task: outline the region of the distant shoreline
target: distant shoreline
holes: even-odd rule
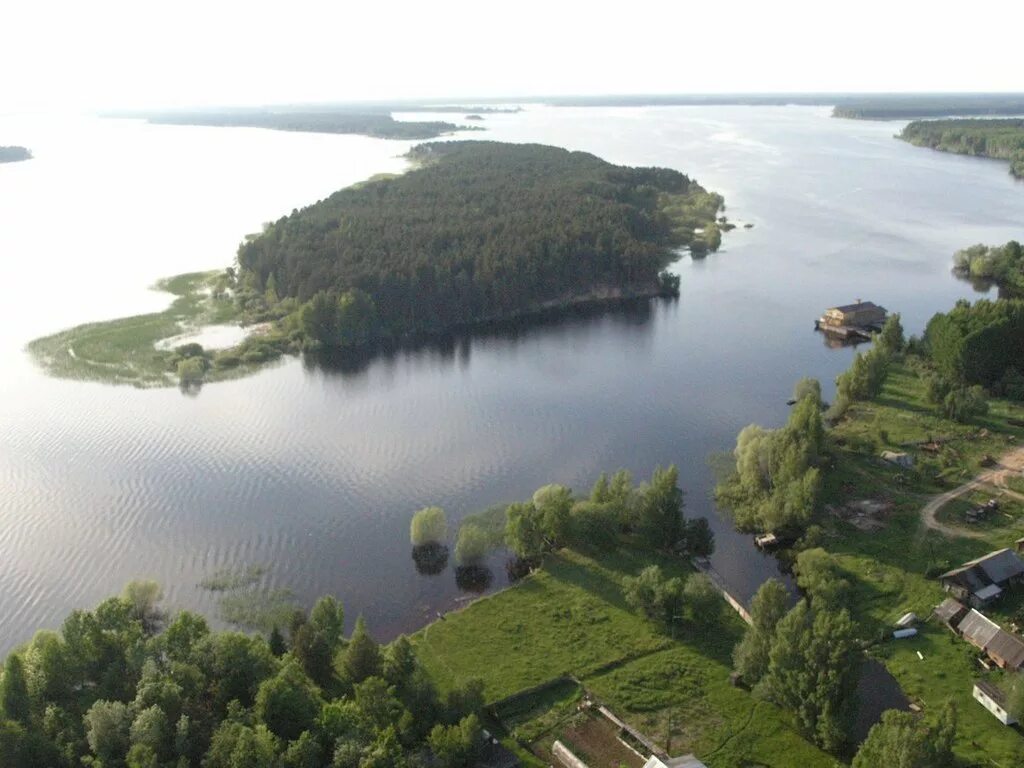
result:
[[[28,160],[33,158],[32,152],[27,148],[20,146],[13,145],[11,146],[0,146],[0,163],[10,163]]]

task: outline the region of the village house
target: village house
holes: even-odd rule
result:
[[[947,621],[950,629],[980,650],[984,651],[991,660],[1000,668],[1017,671],[1024,668],[1024,640],[1004,630],[997,624],[976,610],[972,609],[966,611],[959,620]],[[941,618],[947,615],[954,616],[959,612],[948,600],[936,608],[935,614]]]
[[[981,650],[985,650],[987,646],[1000,630],[998,625],[976,610],[971,608],[955,627],[955,631],[971,644]]]
[[[1008,711],[1006,707],[1006,697],[1002,690],[992,684],[985,681],[977,681],[973,689],[973,697],[995,716],[1003,725],[1015,725],[1018,721]]]
[[[1002,549],[989,554],[942,574],[939,578],[944,589],[959,599],[976,607],[984,606],[999,597],[1006,588],[1024,582],[1024,561],[1016,553],[1009,549]]]

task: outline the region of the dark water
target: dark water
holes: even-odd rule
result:
[[[682,297],[433,345],[327,369],[292,360],[252,378],[209,386],[192,398],[173,390],[141,390],[45,379],[20,350],[30,338],[77,322],[141,311],[164,301],[141,290],[158,276],[228,263],[238,239],[264,221],[374,171],[397,167],[407,143],[244,130],[161,127],[105,121],[59,124],[6,120],[5,141],[33,147],[38,159],[0,172],[0,263],[7,292],[1,305],[0,353],[5,361],[0,422],[0,651],[28,639],[36,627],[55,626],[72,607],[89,606],[137,576],[163,582],[170,603],[215,613],[214,599],[196,584],[221,567],[269,565],[268,585],[291,588],[306,604],[325,592],[340,596],[351,620],[361,612],[381,639],[418,627],[462,596],[452,567],[433,577],[418,574],[407,543],[410,513],[427,504],[441,504],[454,520],[497,502],[519,499],[553,480],[583,491],[601,471],[625,467],[643,478],[658,464],[678,464],[689,515],[709,515],[717,535],[716,568],[744,598],[777,568],[718,517],[710,500],[709,454],[731,448],[738,429],[750,422],[781,424],[794,380],[807,374],[829,382],[850,363],[850,349],[829,349],[811,327],[823,308],[862,297],[901,312],[910,332],[973,289],[949,275],[951,251],[964,245],[1019,237],[1024,215],[1024,187],[1014,184],[1004,165],[925,151],[891,139],[898,125],[832,120],[822,108],[534,109],[487,119],[492,138],[550,143],[593,152],[614,162],[676,167],[726,196],[731,219],[756,225],[727,234],[722,251],[701,261],[681,260]],[[496,557],[492,588],[504,582],[503,561]]]

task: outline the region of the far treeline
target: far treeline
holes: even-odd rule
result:
[[[915,121],[907,125],[898,137],[915,145],[952,153],[1009,160],[1011,174],[1018,178],[1024,178],[1024,119],[958,119],[954,120]]]
[[[14,162],[32,159],[32,154],[27,148],[20,146],[0,146],[0,163]]]
[[[892,120],[987,115],[1015,115],[1024,114],[1024,94],[880,94],[836,98],[833,117],[874,120]]]
[[[698,255],[718,248],[726,219],[716,219],[724,201],[680,172],[661,168],[633,168],[612,165],[590,154],[546,146],[477,142],[423,144],[409,153],[419,167],[401,176],[376,180],[351,187],[274,222],[239,247],[236,294],[246,313],[255,319],[281,319],[278,332],[302,347],[358,347],[563,308],[578,303],[677,294],[678,278],[663,271],[685,245]]]
[[[174,112],[146,115],[153,124],[229,127],[249,127],[301,132],[355,134],[387,139],[412,140],[428,139],[464,130],[484,130],[478,127],[461,126],[445,121],[397,121],[388,112],[373,112],[361,113],[345,111],[283,111],[240,110],[236,111]]]

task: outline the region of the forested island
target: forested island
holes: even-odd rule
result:
[[[194,393],[205,382],[240,376],[286,354],[321,349],[368,348],[531,315],[550,314],[574,306],[678,294],[678,277],[664,270],[684,246],[697,258],[717,249],[730,223],[720,214],[724,200],[673,169],[617,167],[589,154],[545,146],[476,142],[423,144],[409,152],[415,168],[400,176],[374,177],[282,218],[240,244],[237,269],[175,276],[156,285],[176,298],[164,312],[83,325],[31,342],[28,347],[40,365],[55,376],[148,387],[177,385]],[[214,351],[195,343],[156,348],[165,341],[207,326],[239,323],[258,328],[235,346]]]
[[[397,121],[388,112],[370,112],[362,113],[345,110],[306,111],[232,110],[231,111],[175,112],[147,115],[148,121],[155,124],[230,127],[251,127],[290,131],[363,135],[377,138],[411,140],[429,139],[459,131],[484,129],[477,127],[460,126],[446,121]]]
[[[238,298],[248,312],[283,318],[282,327],[314,344],[331,347],[360,346],[564,308],[574,304],[675,294],[679,279],[663,271],[684,245],[697,254],[718,248],[721,237],[717,217],[724,201],[676,170],[614,166],[590,154],[546,146],[477,142],[421,144],[409,153],[418,168],[403,175],[350,187],[275,222],[239,248]]]
[[[32,154],[27,148],[20,146],[0,146],[0,163],[14,162],[27,160],[32,158]]]
[[[908,124],[897,137],[914,145],[953,153],[1009,160],[1011,174],[1018,178],[1024,178],[1024,119],[959,119],[955,120],[916,121]]]

